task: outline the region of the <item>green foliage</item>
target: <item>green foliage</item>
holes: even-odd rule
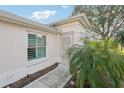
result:
[[[68,50],[68,54],[70,67],[70,73],[74,75],[76,78],[76,85],[79,87],[83,87],[88,83],[90,87],[120,87],[120,80],[124,79],[124,64],[123,59],[124,61],[124,56],[122,55],[118,52],[111,49],[110,49],[106,52],[104,51],[103,44],[102,42],[94,42],[86,41],[88,42],[84,45],[86,46],[74,45]],[[89,82],[86,82],[87,81]]]
[[[86,15],[85,18],[88,18],[84,20],[87,22],[88,25],[89,23],[88,27],[86,27],[88,30],[91,35],[91,32],[93,32],[99,36],[96,38],[99,38],[103,40],[107,40],[113,38],[113,37],[118,30],[123,27],[124,19],[124,6],[118,5],[119,6],[111,5],[92,5],[94,6],[86,5],[87,6],[81,5],[77,5],[77,7],[76,5],[72,14],[72,16],[75,15],[82,14],[82,13]],[[97,37],[93,37],[91,38],[95,38]]]
[[[76,78],[76,85],[79,87],[83,87],[88,83],[90,87],[120,87],[120,80],[123,80],[124,78],[124,64],[123,59],[124,61],[124,56],[116,50],[112,48],[116,48],[118,44],[118,42],[113,41],[113,38],[116,33],[123,27],[124,19],[124,6],[75,6],[75,7],[74,11],[72,15],[74,15],[81,14],[81,13],[85,14],[84,19],[87,24],[88,24],[86,28],[89,33],[91,34],[90,37],[91,40],[97,40],[97,42],[95,41],[90,41],[86,39],[82,40],[84,41],[84,46],[77,45],[73,45],[68,51],[69,62],[70,66],[70,73],[74,75]],[[119,37],[117,33],[117,39],[115,40],[121,42],[121,44],[124,44],[124,43],[122,43],[124,40],[124,34],[119,35]],[[95,37],[94,35],[95,32]]]
[[[117,42],[122,46],[124,46],[124,30],[121,30],[117,32],[115,36],[115,41]]]
[[[118,47],[119,42],[115,40],[111,40],[109,43],[109,48],[117,49]]]

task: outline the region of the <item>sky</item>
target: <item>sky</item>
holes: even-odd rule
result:
[[[24,17],[28,19],[29,19],[39,22],[43,24],[48,24],[56,21],[61,20],[70,16],[72,13],[74,9],[74,6],[70,5],[69,6],[67,5],[0,5],[0,9],[3,10],[4,10],[11,13]]]

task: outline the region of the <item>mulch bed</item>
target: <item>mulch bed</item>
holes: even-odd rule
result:
[[[75,84],[75,80],[76,81],[74,76],[72,76],[68,82],[67,82],[63,88],[77,88]]]
[[[4,87],[2,88],[8,88],[6,87],[13,88],[21,88],[25,86],[33,81],[46,74],[56,68],[59,64],[60,63],[56,63],[44,69],[39,71],[32,74],[30,74],[23,78],[15,82]]]
[[[67,82],[63,88],[78,88],[76,85],[76,80],[74,76],[72,76],[70,80]],[[84,84],[83,88],[89,88],[91,87],[87,84],[89,84],[88,81],[85,80],[85,84]]]

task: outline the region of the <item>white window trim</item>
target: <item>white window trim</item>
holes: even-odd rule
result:
[[[47,60],[48,60],[48,53],[47,42],[48,44],[47,40],[48,42],[47,38],[47,34],[40,33],[36,32],[27,31],[27,40],[28,38],[28,34],[43,35],[46,36],[46,57],[38,58],[39,59],[28,60],[28,51],[27,54],[27,63],[31,64],[35,64],[43,62]],[[28,41],[27,43],[27,49],[28,47]],[[36,40],[37,40],[37,39],[36,38]],[[37,56],[37,55],[36,54],[36,56]]]

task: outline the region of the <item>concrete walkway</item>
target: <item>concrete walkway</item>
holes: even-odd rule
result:
[[[69,69],[67,65],[59,64],[59,66],[55,69],[51,71],[45,75],[41,77],[29,84],[30,85],[25,86],[25,88],[62,88],[71,77],[71,75],[69,73]]]

